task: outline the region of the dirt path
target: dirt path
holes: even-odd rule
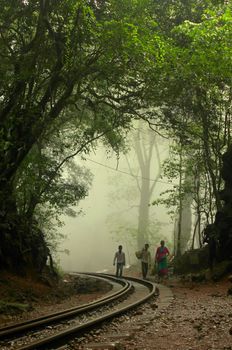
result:
[[[227,291],[231,284],[227,280],[216,284],[210,283],[200,284],[184,283],[180,281],[173,281],[166,284],[173,290],[174,300],[166,309],[154,311],[154,320],[142,331],[137,333],[132,340],[127,342],[126,349],[137,349],[149,350],[153,349],[162,350],[178,350],[232,350],[232,297],[227,295]]]
[[[161,308],[158,302],[158,309],[154,303],[144,305],[131,319],[127,316],[117,319],[111,324],[107,324],[103,331],[93,337],[95,343],[107,341],[110,333],[118,333],[119,335],[126,331],[131,332],[132,328],[137,326],[141,320],[149,320],[149,322],[139,330],[135,331],[130,339],[120,339],[121,349],[130,350],[232,350],[232,296],[227,296],[228,289],[232,284],[226,279],[217,283],[187,283],[176,279],[168,281],[167,285],[173,293],[173,299],[167,308]],[[1,325],[13,321],[17,321],[41,315],[52,311],[55,304],[57,310],[68,308],[94,299],[100,296],[103,292],[99,293],[95,293],[79,295],[66,295],[64,300],[55,300],[52,298],[48,300],[40,299],[36,301],[32,311],[18,315],[10,316],[0,315]],[[9,290],[1,288],[2,296]],[[83,347],[76,344],[75,349],[83,349]],[[14,289],[14,293],[23,292]],[[47,290],[44,291],[45,295],[47,295]],[[24,286],[27,290],[28,286]]]

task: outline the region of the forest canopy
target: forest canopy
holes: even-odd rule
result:
[[[1,198],[0,211],[0,263],[3,267],[15,269],[31,268],[41,271],[50,253],[46,233],[40,223],[42,217],[51,218],[65,211],[70,213],[75,205],[88,194],[91,176],[86,169],[77,167],[73,160],[76,155],[82,156],[97,146],[97,142],[100,138],[107,147],[119,152],[134,119],[145,119],[155,131],[162,128],[172,133],[173,137],[189,139],[198,140],[210,175],[217,209],[222,209],[218,193],[219,170],[222,154],[230,144],[231,72],[231,5],[223,1],[180,1],[118,0],[100,1],[68,0],[27,1],[19,0],[0,0],[0,51],[1,59],[0,74],[1,78],[0,93],[0,194]],[[214,151],[215,135],[219,146],[217,155]]]

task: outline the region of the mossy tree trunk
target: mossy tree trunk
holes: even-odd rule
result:
[[[222,260],[232,258],[232,170],[231,172],[232,166],[232,145],[230,145],[227,150],[224,154],[222,158],[223,163],[221,171],[221,175],[224,181],[224,189],[220,193],[220,197],[223,202],[222,209],[217,211],[214,223],[217,229],[218,234],[219,252],[219,259]]]

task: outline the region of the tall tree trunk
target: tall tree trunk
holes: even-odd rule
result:
[[[0,195],[1,199],[0,204],[0,269],[8,269],[19,273],[23,273],[29,270],[37,271],[41,271],[45,265],[49,251],[47,247],[43,233],[35,226],[31,225],[26,218],[21,216],[18,214],[14,196],[14,192],[10,182],[5,185],[5,192],[1,187]]]
[[[181,255],[181,244],[182,226],[182,220],[183,208],[182,189],[183,174],[182,167],[182,144],[181,147],[179,158],[179,213],[178,226],[177,239],[177,243],[176,254],[177,256]]]
[[[186,251],[187,247],[187,245],[191,237],[192,221],[192,211],[191,207],[193,200],[192,194],[190,193],[189,195],[189,193],[185,195],[183,200],[182,215],[182,222],[181,227],[182,231],[181,238],[181,248],[180,246],[181,254],[182,254]]]
[[[140,200],[139,205],[138,230],[137,237],[137,239],[138,247],[142,247],[147,241],[148,243],[148,236],[149,216],[149,210],[150,190],[150,184],[148,180],[146,180],[142,179]],[[147,163],[144,169],[143,167],[143,176],[149,178],[150,174],[149,169],[150,171],[150,167]]]
[[[139,211],[138,221],[137,242],[139,250],[144,244],[148,242],[149,238],[148,229],[149,231],[149,205],[153,192],[161,171],[159,151],[158,146],[156,140],[156,134],[148,130],[148,137],[144,140],[141,135],[140,129],[139,128],[137,134],[135,137],[135,149],[142,177],[141,181],[141,185],[138,184],[140,192]],[[151,173],[151,169],[152,157],[155,150],[157,158],[158,166],[158,172],[154,181],[155,182],[150,182]]]
[[[217,174],[214,173],[214,170],[213,161],[210,149],[209,140],[209,123],[207,117],[204,112],[201,116],[202,121],[203,131],[203,138],[205,157],[205,163],[211,180],[212,186],[213,191],[216,203],[216,207],[219,212],[222,208],[222,207],[219,194],[219,188],[217,184]]]
[[[231,173],[232,165],[232,145],[230,145],[227,150],[224,154],[222,158],[223,164],[221,171],[221,176],[225,182],[224,189],[220,193],[221,198],[223,202],[222,210],[217,211],[215,218],[215,225],[217,229],[218,235],[219,249],[219,253],[220,259],[231,259],[232,255],[232,195],[232,171]]]

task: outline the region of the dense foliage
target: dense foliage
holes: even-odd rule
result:
[[[231,68],[231,12],[230,5],[221,1],[187,1],[111,0],[107,1],[77,0],[36,0],[0,0],[0,51],[1,61],[0,74],[1,78],[0,91],[0,231],[0,264],[6,267],[23,269],[23,267],[41,270],[46,262],[49,251],[44,233],[38,225],[38,220],[41,209],[51,217],[76,204],[87,195],[91,179],[84,169],[73,169],[72,158],[89,152],[92,147],[96,147],[97,140],[102,138],[104,143],[117,151],[122,147],[124,138],[133,118],[143,118],[156,128],[170,129],[184,146],[187,137],[200,145],[193,153],[197,157],[200,151],[210,180],[217,210],[221,210],[222,205],[219,197],[220,181],[220,169],[222,154],[230,142]]]
[[[191,195],[196,219],[193,240],[191,246],[193,246],[196,233],[198,230],[199,242],[202,243],[202,229],[204,225],[213,223],[215,219],[215,213],[225,211],[224,204],[220,193],[223,188],[222,165],[224,154],[231,142],[231,84],[232,78],[231,63],[231,10],[229,5],[207,10],[199,21],[193,22],[188,20],[172,30],[172,40],[175,44],[170,51],[169,59],[172,63],[165,80],[170,82],[165,98],[167,104],[162,107],[164,113],[171,125],[172,136],[175,140],[175,155],[165,167],[165,174],[171,178],[178,178],[180,181],[175,192],[169,197],[160,201],[168,203],[169,207],[173,204],[178,208],[180,214],[183,209],[183,202],[186,195]],[[220,236],[220,229],[218,228],[218,236]],[[169,107],[172,100],[172,108]],[[186,183],[184,178],[189,179]],[[231,240],[228,235],[227,239]]]
[[[1,160],[0,171],[1,217],[1,243],[0,260],[2,265],[21,268],[29,265],[33,268],[43,265],[48,251],[43,233],[36,223],[32,224],[38,205],[52,206],[57,210],[76,203],[88,193],[83,176],[77,172],[71,183],[62,168],[75,155],[87,152],[98,138],[104,137],[105,143],[117,150],[122,141],[123,129],[128,128],[132,113],[141,105],[145,82],[145,73],[159,64],[162,51],[161,39],[155,32],[155,24],[152,17],[146,12],[147,1],[112,1],[108,2],[76,1],[19,1],[1,1],[1,12],[0,16],[1,40],[0,50],[1,60],[0,123],[1,135],[0,150]],[[35,234],[39,238],[34,245]],[[152,61],[156,56],[156,64]]]

